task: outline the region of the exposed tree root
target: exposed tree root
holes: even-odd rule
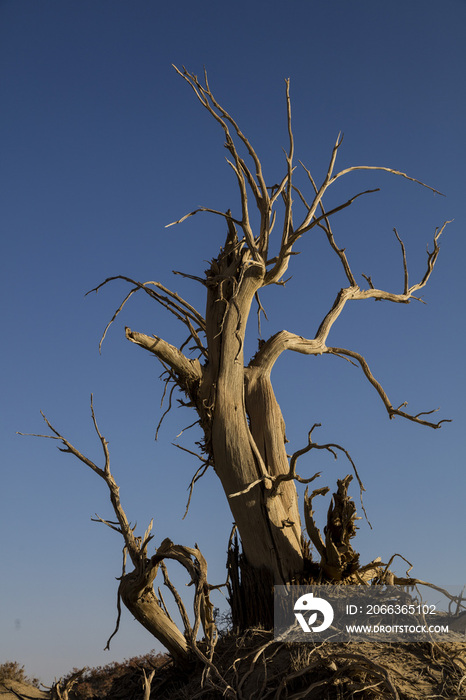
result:
[[[227,634],[222,637],[217,646],[214,658],[216,673],[207,677],[202,663],[189,673],[183,673],[170,662],[152,669],[149,674],[146,669],[131,669],[127,676],[121,676],[107,697],[116,700],[139,700],[143,697],[161,700],[185,700],[227,698],[238,700],[297,700],[304,698],[311,700],[398,700],[457,699],[466,698],[466,640],[460,638],[446,643],[396,644],[367,642],[339,644],[324,643],[319,645],[283,643],[273,639],[272,632],[257,629],[248,631],[242,635]],[[87,680],[87,695],[81,695],[78,682],[70,694],[70,700],[78,700],[91,697]]]

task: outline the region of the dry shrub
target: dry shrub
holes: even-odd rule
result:
[[[152,651],[147,654],[126,659],[122,662],[113,662],[103,666],[86,669],[70,693],[71,700],[100,700],[104,698],[131,700],[132,698],[140,700],[142,693],[142,686],[143,670],[149,672],[162,666],[167,660],[166,656]],[[76,673],[78,669],[73,669],[62,681],[63,686]]]
[[[35,687],[39,688],[40,682],[38,678],[31,678],[26,675],[24,668],[24,666],[15,661],[6,661],[0,665],[0,683],[7,680],[11,680],[32,685]]]

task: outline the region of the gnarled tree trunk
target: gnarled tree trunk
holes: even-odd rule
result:
[[[305,581],[311,570],[318,579],[340,581],[353,574],[359,563],[350,545],[356,511],[346,494],[349,477],[340,482],[330,513],[324,542],[312,518],[311,499],[306,500],[306,522],[308,533],[321,556],[321,562],[310,565],[309,542],[303,538],[295,482],[310,483],[317,475],[304,479],[295,471],[299,457],[313,448],[346,453],[338,444],[319,445],[312,441],[312,427],[306,445],[289,457],[286,452],[285,424],[269,378],[275,362],[285,350],[310,355],[338,355],[359,366],[383,402],[390,418],[397,416],[437,429],[443,421],[432,422],[427,419],[432,411],[412,415],[404,410],[405,402],[395,408],[360,353],[327,345],[329,332],[348,302],[372,299],[408,304],[428,282],[439,253],[439,239],[447,223],[435,231],[432,252],[428,251],[426,272],[420,281],[410,286],[404,244],[395,229],[396,238],[402,250],[404,289],[398,293],[377,289],[369,276],[363,289],[357,284],[345,251],[337,245],[330,223],[332,215],[351,205],[358,197],[377,190],[362,191],[331,211],[324,210],[323,197],[330,186],[341,176],[358,170],[385,171],[424,185],[407,174],[381,166],[356,166],[334,173],[341,138],[334,145],[326,175],[318,187],[309,170],[303,166],[309,193],[304,194],[294,183],[294,153],[289,86],[286,80],[286,97],[289,143],[284,174],[280,183],[267,187],[259,157],[233,118],[216,100],[205,77],[205,84],[186,71],[178,73],[188,82],[201,104],[221,127],[240,194],[241,210],[239,215],[202,207],[173,223],[178,223],[203,210],[219,217],[227,237],[217,257],[212,260],[204,278],[193,278],[206,288],[205,313],[200,313],[187,301],[158,282],[142,283],[121,275],[105,280],[94,292],[112,280],[122,279],[134,286],[113,316],[112,323],[131,296],[141,290],[171,312],[189,331],[188,341],[193,341],[199,356],[192,359],[181,350],[157,336],[126,329],[126,338],[158,357],[167,373],[167,381],[176,385],[197,413],[204,436],[201,448],[205,467],[212,466],[220,480],[241,539],[242,555],[237,545],[230,548],[229,561],[233,615],[238,627],[261,623],[269,627],[272,619],[272,585]],[[121,599],[141,624],[157,637],[183,666],[189,664],[192,652],[201,654],[196,645],[197,628],[202,619],[207,640],[213,641],[213,627],[206,575],[206,565],[199,551],[165,541],[152,557],[147,556],[150,529],[141,542],[135,538],[119,502],[118,489],[110,472],[106,440],[99,434],[107,461],[104,470],[96,467],[48,424],[57,440],[107,481],[118,523],[106,523],[121,533],[135,570],[123,574],[120,586]],[[282,285],[296,243],[315,226],[323,231],[347,282],[339,291],[313,338],[305,338],[284,329],[262,342],[255,356],[248,360],[244,355],[246,329],[252,303],[256,302],[261,313],[260,291],[270,285]],[[192,630],[186,620],[184,634],[176,628],[151,586],[160,562],[168,556],[185,565],[196,585],[196,623]],[[273,232],[278,204],[282,204],[282,227],[277,239]],[[251,222],[249,196],[261,220],[255,231]],[[293,208],[293,196],[300,199],[301,219]],[[240,155],[240,150],[247,152],[248,161]]]
[[[189,404],[197,410],[204,433],[203,449],[206,463],[212,465],[221,482],[241,538],[243,551],[237,585],[248,586],[247,596],[256,596],[257,607],[267,593],[271,605],[271,586],[300,580],[307,565],[309,548],[303,541],[295,481],[310,482],[296,475],[296,459],[311,448],[342,449],[338,445],[320,446],[312,442],[310,432],[307,446],[288,458],[285,447],[285,424],[271,384],[270,374],[276,360],[286,350],[312,355],[325,353],[342,356],[359,365],[384,402],[390,417],[397,415],[436,428],[442,424],[426,421],[423,413],[414,416],[392,405],[382,387],[372,374],[363,356],[351,350],[329,347],[326,343],[331,328],[349,300],[382,299],[398,303],[409,303],[415,293],[427,283],[439,252],[438,240],[445,226],[435,232],[433,252],[428,253],[427,271],[419,283],[409,286],[404,245],[396,231],[396,236],[402,248],[405,283],[403,292],[398,294],[375,288],[369,277],[366,290],[357,285],[345,252],[337,246],[330,224],[330,215],[352,204],[364,191],[327,213],[323,206],[323,195],[336,179],[355,170],[383,170],[425,185],[403,173],[385,167],[359,166],[333,173],[340,139],[335,143],[325,179],[318,188],[309,171],[304,169],[311,186],[311,203],[292,182],[294,146],[288,80],[286,85],[289,143],[285,174],[280,184],[267,188],[258,156],[232,117],[216,100],[206,80],[204,85],[185,70],[181,75],[190,85],[203,106],[222,127],[241,198],[241,216],[235,219],[230,210],[225,213],[202,207],[173,223],[179,223],[200,211],[207,211],[224,219],[227,227],[226,241],[218,256],[212,260],[204,279],[194,278],[206,287],[206,308],[204,316],[175,293],[156,283],[141,284],[130,279],[139,288],[154,297],[186,325],[203,361],[191,360],[159,337],[126,330],[127,338],[155,354],[169,369],[170,377],[189,398]],[[256,300],[261,310],[258,291],[271,284],[281,284],[295,243],[316,225],[323,230],[344,271],[349,285],[337,293],[334,303],[324,318],[314,338],[308,339],[283,330],[262,343],[256,355],[247,363],[243,353],[246,328],[252,302]],[[284,205],[283,229],[274,254],[269,248],[275,220],[275,207],[279,197]],[[293,192],[297,193],[304,208],[304,216],[298,226],[293,221]],[[248,190],[260,215],[260,228],[254,233],[250,220]],[[246,149],[254,166],[250,169],[237,150],[235,139]],[[332,569],[328,561],[323,575],[331,576]]]

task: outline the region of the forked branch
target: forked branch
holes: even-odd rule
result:
[[[326,230],[330,243],[339,255],[344,266],[350,285],[354,286],[354,278],[342,250],[337,248],[334,243],[328,219],[332,215],[351,205],[361,195],[378,191],[378,189],[368,190],[355,195],[343,204],[338,206],[327,212],[323,208],[323,197],[330,186],[339,178],[349,173],[361,170],[381,171],[403,177],[424,187],[438,194],[442,193],[417,179],[409,176],[403,172],[382,166],[352,166],[333,175],[338,150],[342,143],[342,139],[339,135],[332,152],[326,175],[320,187],[317,186],[309,170],[303,165],[314,190],[314,197],[311,203],[307,202],[301,191],[293,186],[305,207],[306,213],[300,225],[293,231],[289,231],[287,236],[283,237],[279,253],[274,263],[274,267],[267,273],[264,284],[277,283],[286,271],[293,246],[300,239],[302,235],[310,230],[315,226],[320,226]],[[321,208],[321,216],[317,215],[317,208]],[[287,179],[292,178],[290,173]],[[321,224],[323,220],[326,225]]]
[[[268,486],[271,482],[270,497],[273,497],[279,494],[279,488],[281,483],[293,480],[302,484],[308,484],[321,476],[321,472],[317,472],[312,477],[304,478],[296,473],[296,465],[299,458],[313,449],[329,451],[337,460],[337,451],[341,452],[346,456],[352,467],[360,488],[360,494],[361,506],[366,517],[367,523],[372,527],[368,519],[363,503],[362,493],[365,489],[355,464],[348,451],[341,446],[335,443],[329,443],[321,445],[312,440],[312,434],[316,427],[321,427],[321,423],[315,423],[308,433],[308,440],[307,445],[293,453],[290,459],[288,472],[273,476],[267,473],[260,478],[252,482],[244,490],[229,495],[229,498],[237,497],[245,494],[260,483],[264,483]]]
[[[351,299],[356,300],[375,299],[407,304],[413,299],[419,302],[419,298],[413,295],[426,286],[432,273],[440,251],[439,240],[446,227],[452,220],[444,221],[442,226],[435,229],[433,240],[433,248],[431,252],[427,246],[427,263],[426,270],[421,280],[413,285],[408,286],[408,270],[405,246],[396,229],[394,231],[402,249],[404,280],[404,289],[403,293],[394,293],[374,288],[371,278],[366,277],[371,287],[367,290],[355,289]]]
[[[321,423],[315,423],[310,430],[308,434],[308,443],[305,447],[298,450],[290,457],[290,468],[288,474],[279,474],[275,479],[272,491],[276,491],[281,482],[294,479],[300,483],[307,484],[311,483],[315,478],[321,475],[320,472],[308,479],[303,479],[296,474],[296,465],[298,458],[313,449],[329,451],[336,461],[338,451],[342,452],[350,463],[354,472],[360,488],[360,494],[361,504],[367,520],[367,515],[363,505],[362,494],[365,489],[355,464],[348,451],[341,446],[335,443],[329,443],[321,445],[312,440],[312,434],[316,427],[321,427]]]
[[[40,413],[53,435],[22,433],[18,434],[57,440],[65,446],[59,450],[73,455],[80,461],[101,477],[106,483],[110,493],[110,499],[117,519],[117,523],[112,523],[108,521],[98,518],[99,521],[104,523],[121,533],[124,539],[127,550],[134,565],[139,566],[141,555],[141,546],[134,534],[134,530],[131,526],[128,520],[125,512],[121,504],[119,494],[119,489],[110,470],[110,456],[108,448],[108,443],[99,430],[95,416],[93,405],[93,398],[91,394],[91,413],[95,431],[101,443],[104,454],[105,462],[104,468],[98,467],[94,462],[84,455],[53,427],[43,412]]]
[[[93,292],[97,292],[110,282],[121,279],[134,285],[115,312],[112,318],[105,328],[99,344],[99,351],[100,351],[108,330],[133,294],[140,290],[143,291],[156,301],[188,327],[191,335],[200,349],[205,352],[204,346],[200,339],[195,327],[198,327],[200,331],[205,332],[206,325],[204,317],[188,302],[175,292],[173,292],[160,283],[155,281],[150,281],[142,283],[123,275],[118,275],[108,278],[96,287],[88,292],[86,296]]]
[[[193,90],[197,98],[214,119],[220,124],[224,132],[226,140],[225,146],[232,157],[233,161],[227,161],[234,171],[236,176],[241,198],[242,218],[238,223],[242,228],[248,248],[256,261],[260,261],[261,257],[251,227],[248,205],[247,184],[251,188],[259,211],[264,215],[270,209],[270,201],[262,171],[260,160],[246,137],[230,114],[218,103],[210,89],[206,73],[204,73],[204,85],[202,85],[194,74],[190,73],[183,67],[183,72],[173,65],[178,74],[186,80]],[[231,126],[239,139],[247,149],[255,167],[255,177],[239,154],[230,132],[229,125]]]

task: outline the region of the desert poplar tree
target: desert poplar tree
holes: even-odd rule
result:
[[[187,340],[180,348],[167,342],[156,327],[149,333],[126,327],[126,339],[160,361],[166,382],[181,392],[183,403],[191,407],[202,430],[199,457],[202,463],[195,479],[211,466],[221,483],[235,524],[237,536],[230,539],[228,584],[235,625],[240,628],[259,623],[270,627],[273,585],[311,581],[354,582],[374,580],[382,570],[376,561],[362,567],[350,541],[355,533],[355,507],[346,490],[356,469],[349,454],[341,445],[315,442],[316,426],[310,426],[306,444],[292,454],[287,454],[284,419],[271,382],[271,371],[282,354],[335,355],[359,367],[389,415],[437,429],[443,421],[432,421],[431,411],[411,415],[404,404],[395,407],[362,354],[352,349],[328,345],[329,334],[348,303],[372,299],[408,305],[429,281],[439,254],[439,241],[447,222],[435,230],[423,277],[414,282],[409,279],[405,245],[395,229],[404,278],[402,291],[379,290],[367,276],[362,285],[357,282],[347,252],[339,245],[331,224],[333,215],[376,189],[362,192],[327,210],[324,196],[337,180],[356,171],[383,171],[437,191],[405,173],[384,166],[355,166],[337,170],[337,156],[343,140],[339,136],[330,154],[328,168],[322,181],[317,182],[305,164],[295,164],[289,81],[286,81],[285,100],[288,132],[282,180],[272,186],[266,178],[258,154],[231,114],[217,101],[204,74],[203,82],[185,69],[177,71],[224,136],[228,164],[235,176],[240,205],[237,210],[221,211],[205,206],[182,216],[174,225],[200,213],[217,217],[221,244],[202,278],[191,276],[205,290],[205,307],[201,310],[159,282],[142,282],[120,275],[105,280],[93,292],[116,279],[125,280],[131,287],[113,317],[112,323],[129,299],[141,291],[172,314],[186,328]],[[92,418],[103,448],[104,466],[100,467],[83,455],[47,421],[51,435],[107,483],[116,521],[102,521],[122,534],[133,569],[122,574],[118,596],[139,622],[158,638],[181,664],[187,664],[194,651],[210,664],[209,651],[201,651],[196,642],[201,624],[212,650],[215,632],[207,578],[207,564],[198,548],[174,544],[167,538],[150,554],[151,525],[142,537],[136,537],[121,504],[119,490],[111,472],[108,445],[99,430],[92,407]],[[253,358],[245,357],[245,333],[251,311],[263,312],[262,297],[271,285],[283,285],[293,260],[296,244],[314,229],[321,229],[344,275],[345,286],[338,290],[314,335],[306,337],[284,329],[261,342]],[[303,527],[295,482],[311,483],[317,475],[299,475],[298,458],[313,449],[324,449],[348,459],[351,473],[340,481],[331,501],[325,532],[322,536],[313,519],[312,499],[329,491],[325,487],[305,494]],[[165,559],[174,559],[184,566],[195,584],[194,625],[190,621],[180,596],[171,583],[164,564]],[[176,599],[185,628],[180,631],[169,614],[160,590],[156,593],[153,584],[159,570]],[[304,173],[306,187],[294,184],[296,166]],[[310,541],[318,552],[318,560],[311,560]],[[300,202],[298,213],[293,200]]]

